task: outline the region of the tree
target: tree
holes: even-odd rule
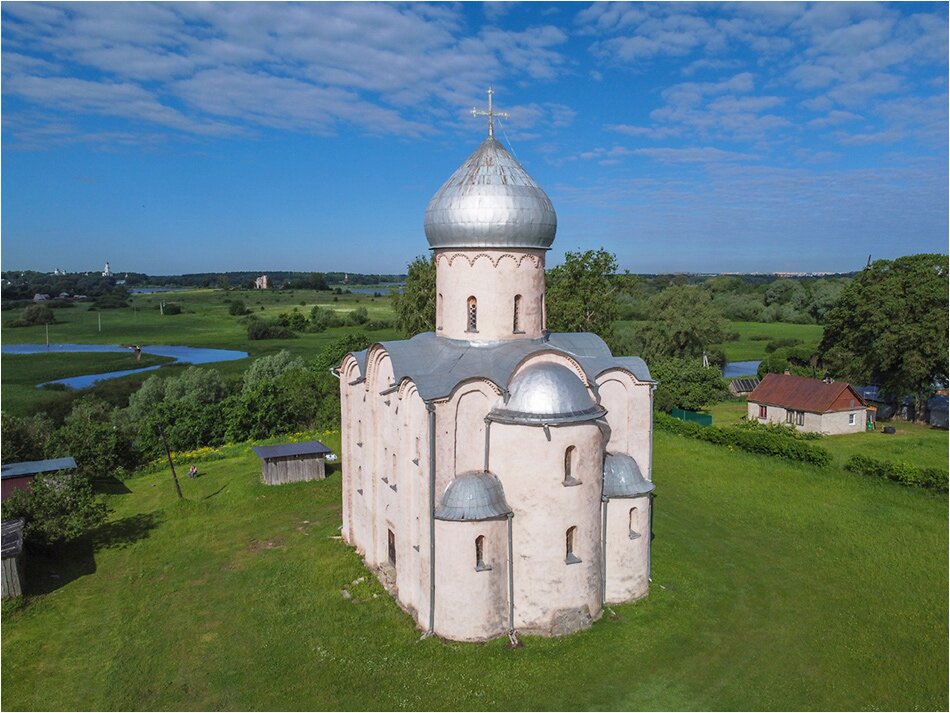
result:
[[[722,400],[728,393],[727,384],[717,367],[704,367],[699,359],[660,358],[650,362],[650,372],[652,377],[660,382],[654,396],[654,407],[661,411],[668,411],[674,408],[697,410],[709,404]]]
[[[286,371],[296,369],[303,369],[305,365],[303,359],[293,355],[287,350],[282,350],[277,353],[256,359],[244,374],[243,391],[248,392],[255,388],[260,383],[273,380]]]
[[[26,307],[20,319],[13,322],[11,326],[29,326],[54,323],[56,321],[54,313],[47,305],[41,304],[34,304]]]
[[[564,263],[548,271],[546,289],[547,321],[550,331],[575,332],[594,332],[610,343],[614,336],[613,323],[617,316],[617,308],[615,296],[617,263],[614,255],[602,249],[583,252],[566,252]]]
[[[133,467],[137,461],[129,422],[107,403],[91,395],[77,401],[62,427],[56,431],[51,448],[60,453],[75,457],[79,474],[90,477],[97,477],[110,475],[119,469]]]
[[[684,358],[689,357],[701,357],[704,351],[723,340],[724,320],[711,306],[709,293],[698,286],[670,286],[649,301],[649,310],[653,321],[643,329],[643,338],[647,347],[647,354],[649,358],[666,357]]]
[[[2,512],[3,519],[25,517],[24,539],[32,545],[51,546],[71,540],[104,523],[109,511],[109,507],[95,496],[90,480],[80,475],[54,473],[37,475],[32,482],[30,489],[16,490],[3,505]]]
[[[419,256],[408,265],[407,276],[402,293],[393,292],[391,297],[396,315],[396,326],[401,332],[410,337],[420,333],[434,331],[435,327],[436,297],[436,270],[434,258]]]
[[[850,282],[829,312],[820,350],[825,364],[835,376],[860,383],[880,385],[888,395],[899,398],[909,393],[916,393],[918,413],[921,417],[934,380],[946,380],[948,371],[948,346],[947,325],[948,303],[948,256],[936,254],[919,254],[891,260],[877,260]]]
[[[53,421],[44,414],[37,414],[30,417],[19,417],[3,412],[2,417],[2,438],[0,442],[3,463],[10,463],[43,459],[51,456],[51,445],[55,428]]]

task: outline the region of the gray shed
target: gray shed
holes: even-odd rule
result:
[[[252,446],[254,451],[262,461],[262,476],[265,484],[279,484],[302,481],[325,479],[325,456],[333,452],[326,445],[318,441],[304,442],[271,446]]]
[[[22,596],[23,565],[22,560],[24,517],[10,520],[3,520],[0,526],[2,530],[2,599]]]

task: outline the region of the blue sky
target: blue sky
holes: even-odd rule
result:
[[[273,3],[6,3],[2,7],[2,268],[93,270],[109,259],[114,269],[156,274],[226,270],[401,272],[410,259],[428,250],[421,223],[428,198],[485,137],[486,123],[469,115],[493,83],[497,108],[511,114],[496,133],[554,200],[560,227],[548,264],[557,264],[565,251],[605,247],[631,272],[844,271],[862,267],[866,259],[948,250],[948,23],[946,3],[639,3],[287,4]]]

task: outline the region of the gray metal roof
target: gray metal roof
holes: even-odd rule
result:
[[[549,248],[555,238],[557,217],[549,197],[497,140],[489,136],[467,160],[453,173],[432,198],[425,213],[424,225],[426,236],[432,248],[459,247],[498,247]]]
[[[274,458],[285,457],[297,455],[324,455],[332,452],[332,450],[324,444],[316,440],[296,443],[284,444],[269,446],[252,446],[253,451],[263,460]]]
[[[69,469],[75,469],[77,466],[73,457],[64,457],[62,458],[34,461],[21,462],[9,464],[3,464],[0,470],[0,476],[3,479],[21,477],[43,473]]]
[[[427,331],[408,340],[381,342],[391,359],[396,384],[407,378],[414,382],[422,399],[427,401],[448,397],[457,385],[468,379],[479,378],[488,379],[506,393],[513,372],[527,357],[538,352],[551,351],[568,355],[578,361],[591,381],[605,371],[615,368],[628,370],[641,381],[653,381],[644,361],[638,357],[614,357],[602,339],[593,333],[556,333],[539,340],[513,340],[489,343],[481,343],[448,339]],[[352,353],[357,360],[361,374],[365,376],[368,350]]]
[[[604,467],[604,496],[611,498],[628,498],[641,496],[652,492],[656,486],[651,482],[646,480],[634,458],[626,454],[614,454],[608,453],[605,458]]]
[[[584,384],[576,374],[563,365],[549,362],[539,362],[526,367],[514,377],[509,385],[509,397],[500,399],[491,412],[491,419],[511,423],[563,423],[594,419],[604,415],[605,411],[597,405]]]
[[[502,482],[493,473],[472,471],[460,474],[447,486],[435,515],[436,519],[448,521],[475,521],[496,519],[508,516],[512,511],[505,498]]]
[[[22,552],[23,538],[22,534],[25,522],[25,518],[15,518],[17,519],[3,520],[0,524],[0,545],[2,545],[2,559],[18,556]]]

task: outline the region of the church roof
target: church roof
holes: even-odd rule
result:
[[[431,248],[549,248],[555,237],[557,222],[555,210],[549,198],[536,182],[493,136],[489,136],[467,160],[453,173],[432,198],[425,213],[424,229]]]
[[[488,379],[506,393],[509,381],[517,367],[529,356],[535,353],[549,351],[562,353],[576,359],[592,382],[603,372],[613,368],[625,369],[642,381],[652,381],[647,365],[640,357],[614,357],[602,339],[593,333],[551,333],[546,339],[532,340],[521,339],[484,344],[438,337],[432,331],[414,336],[408,340],[380,342],[390,356],[396,385],[406,377],[414,382],[421,398],[426,401],[448,397],[458,384],[470,379],[479,378]],[[368,350],[353,353],[361,372],[365,376]]]
[[[573,371],[560,364],[548,362],[540,362],[529,365],[517,374],[510,383],[508,397],[503,399],[492,409],[491,416],[493,420],[510,423],[567,423],[597,418],[604,415],[605,411],[597,405],[584,384]]]
[[[506,500],[502,484],[498,477],[489,472],[478,472],[474,471],[458,475],[447,487],[442,497],[440,506],[435,513],[435,519],[450,521],[473,521],[495,519],[510,515],[512,511]]]
[[[635,459],[629,455],[620,453],[615,454],[609,453],[605,456],[604,467],[604,480],[603,493],[606,498],[626,498],[635,497],[647,494],[653,491],[655,487],[653,483],[645,479]]]

